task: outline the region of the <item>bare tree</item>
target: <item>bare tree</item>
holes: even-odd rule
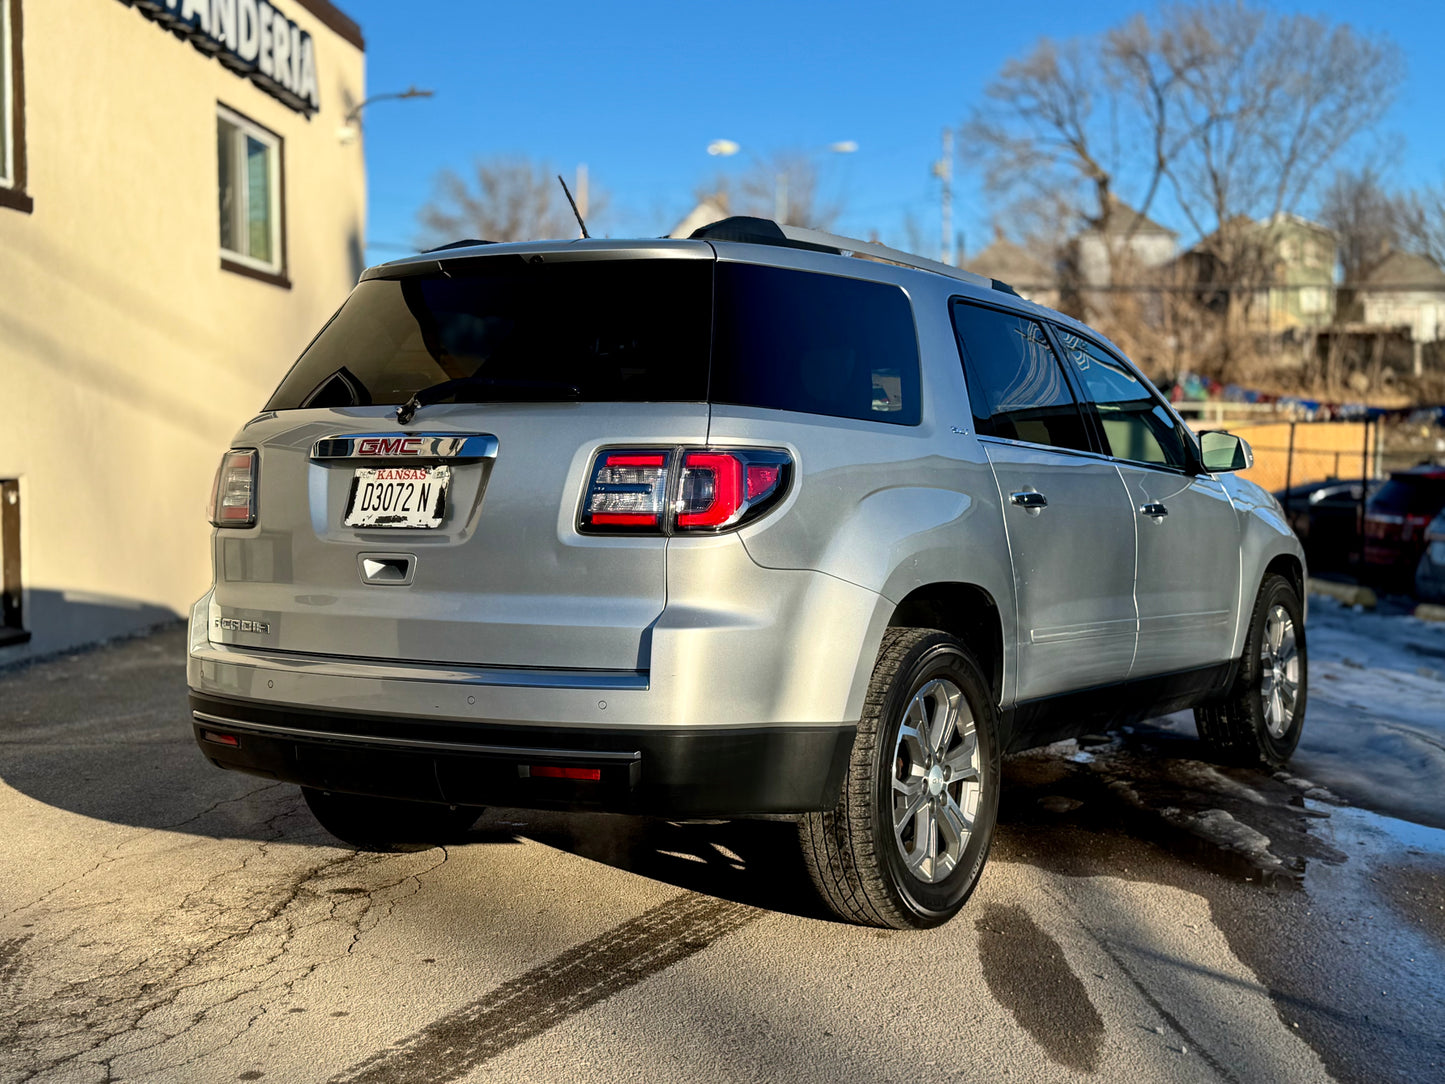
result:
[[[1386,190],[1376,169],[1368,165],[1357,170],[1343,169],[1337,170],[1322,197],[1318,213],[1319,221],[1334,231],[1339,239],[1339,249],[1344,281],[1356,284],[1390,249],[1399,247],[1405,208],[1403,199]]]
[[[1438,266],[1445,267],[1445,180],[1438,184],[1421,188],[1405,194],[1398,199],[1398,228],[1402,245],[1409,250],[1425,256]]]
[[[441,170],[435,178],[433,198],[418,211],[421,248],[464,238],[503,241],[577,237],[580,231],[552,167],[520,158],[496,158],[476,161],[471,178],[465,178],[449,168]],[[595,219],[605,208],[606,200],[594,187],[590,193],[588,216]],[[595,233],[595,223],[589,221],[589,231]]]
[[[1282,15],[1243,3],[1195,2],[1136,17],[1100,36],[1057,43],[1043,38],[1026,57],[1008,62],[985,91],[986,102],[965,125],[966,155],[979,164],[988,194],[1004,205],[1054,192],[1070,202],[1076,230],[1090,229],[1109,240],[1116,258],[1125,251],[1142,217],[1120,215],[1120,198],[1145,215],[1161,203],[1193,226],[1214,275],[1228,286],[1222,311],[1227,325],[1273,270],[1273,237],[1247,224],[1296,211],[1342,149],[1381,120],[1404,73],[1399,52],[1390,42],[1304,15]]]
[[[730,214],[779,219],[790,224],[825,230],[830,229],[843,212],[843,201],[823,199],[820,171],[813,157],[804,152],[784,151],[755,161],[736,178],[721,172],[697,188],[694,194],[698,200],[711,199]]]

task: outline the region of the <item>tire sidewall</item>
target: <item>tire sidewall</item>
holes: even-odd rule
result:
[[[900,907],[915,915],[920,926],[940,925],[959,910],[977,883],[989,851],[998,809],[1001,753],[995,704],[978,667],[955,640],[942,634],[923,642],[904,660],[884,700],[878,726],[872,767],[873,829],[879,861],[886,875],[884,880]],[[921,881],[908,870],[893,836],[892,760],[898,732],[910,699],[927,681],[946,676],[960,688],[973,715],[981,754],[982,788],[974,829],[957,868],[938,884]]]
[[[1299,597],[1289,582],[1281,577],[1271,577],[1263,584],[1254,613],[1243,664],[1243,686],[1246,698],[1245,708],[1262,756],[1267,763],[1277,765],[1284,763],[1297,747],[1302,731],[1308,694],[1308,656],[1304,617]],[[1269,733],[1261,697],[1262,673],[1261,652],[1268,615],[1275,605],[1282,605],[1294,626],[1299,664],[1299,690],[1290,725],[1282,737],[1277,738]]]

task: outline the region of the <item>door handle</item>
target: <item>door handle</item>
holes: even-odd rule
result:
[[[1010,494],[1010,503],[1028,509],[1039,509],[1047,506],[1048,502],[1044,494],[1034,491],[1023,491]]]
[[[1168,508],[1161,502],[1149,502],[1140,506],[1139,511],[1142,515],[1151,517],[1157,520],[1168,515]]]

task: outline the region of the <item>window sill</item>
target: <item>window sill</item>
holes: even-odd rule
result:
[[[33,199],[23,191],[18,189],[0,187],[0,208],[7,208],[16,210],[24,214],[33,214]]]
[[[293,287],[291,281],[284,271],[280,272],[268,272],[222,257],[220,261],[221,269],[289,290]]]

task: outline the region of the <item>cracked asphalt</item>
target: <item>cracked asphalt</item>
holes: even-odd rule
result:
[[[1212,768],[1169,726],[1008,762],[1000,829],[980,890],[956,921],[935,932],[897,933],[848,927],[825,916],[799,868],[791,825],[768,821],[698,824],[493,810],[458,844],[391,856],[355,852],[317,827],[293,787],[214,770],[193,746],[185,703],[183,631],[172,630],[0,674],[0,1081],[361,1082],[724,1080],[906,1080],[1431,1081],[1445,1079],[1445,925],[1439,908],[1445,876],[1436,838],[1325,800],[1308,781]]]

